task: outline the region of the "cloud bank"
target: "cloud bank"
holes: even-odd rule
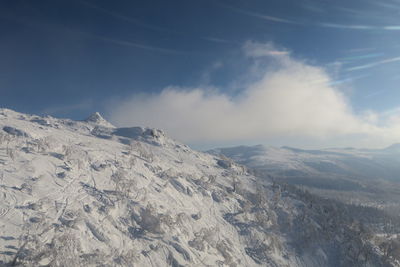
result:
[[[253,61],[255,67],[249,70],[249,76],[258,78],[248,84],[238,95],[232,96],[222,91],[212,87],[198,88],[167,87],[157,94],[134,95],[130,98],[118,102],[111,111],[111,121],[117,125],[140,125],[164,129],[169,135],[179,140],[190,143],[206,143],[247,142],[266,140],[279,137],[298,138],[315,138],[321,140],[326,140],[349,136],[358,138],[362,137],[365,142],[382,141],[383,136],[388,143],[395,141],[399,137],[400,129],[392,125],[396,125],[400,118],[393,115],[384,121],[389,123],[382,125],[381,115],[370,111],[362,115],[355,115],[345,95],[333,86],[334,82],[324,69],[308,64],[304,61],[293,58],[289,52],[283,49],[278,49],[271,44],[263,44],[251,42],[247,42],[243,48],[245,56]],[[268,65],[257,63],[267,61]]]

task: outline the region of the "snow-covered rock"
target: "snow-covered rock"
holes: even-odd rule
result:
[[[114,128],[114,126],[109,122],[103,118],[99,112],[92,113],[89,117],[84,120],[85,122],[99,126],[107,127],[112,128]]]

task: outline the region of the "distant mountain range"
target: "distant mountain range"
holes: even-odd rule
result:
[[[307,150],[288,147],[267,147],[262,145],[252,146],[243,146],[215,149],[208,152],[217,155],[221,154],[232,159],[237,162],[246,166],[255,172],[258,176],[271,178],[291,184],[305,187],[313,192],[349,203],[359,203],[359,204],[393,208],[400,204],[400,143],[383,149],[357,149],[351,148],[335,149]]]

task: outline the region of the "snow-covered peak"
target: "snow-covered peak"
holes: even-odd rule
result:
[[[392,152],[400,152],[400,143],[395,143],[397,144],[392,144],[392,145],[384,149],[385,151]]]
[[[95,124],[100,126],[114,128],[114,127],[111,123],[104,119],[100,113],[98,112],[96,112],[92,114],[87,118],[83,121],[90,123]]]

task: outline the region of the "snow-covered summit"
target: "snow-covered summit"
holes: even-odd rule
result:
[[[186,146],[167,137],[162,131],[138,127],[126,128],[112,128],[87,122],[30,115],[0,109],[0,265],[23,266],[255,266],[352,266],[361,261],[367,266],[381,266],[384,261],[381,250],[373,244],[354,223],[347,209],[332,208],[330,203],[314,199],[309,195],[258,179],[248,173],[245,168],[227,159],[195,151]],[[376,219],[382,216],[369,216]]]
[[[396,152],[399,153],[400,151],[400,143],[395,143],[397,144],[393,144],[384,149],[386,151],[392,152]]]
[[[92,114],[84,120],[86,122],[98,125],[100,126],[113,128],[116,127],[102,117],[102,115],[98,112],[96,112]]]

